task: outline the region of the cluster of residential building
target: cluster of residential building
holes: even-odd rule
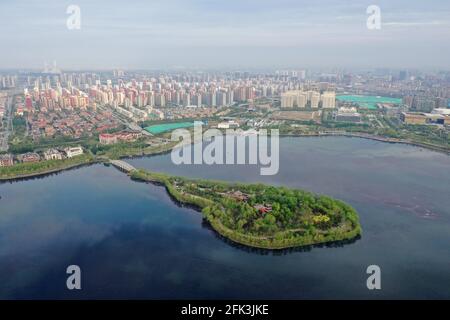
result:
[[[0,167],[5,167],[12,166],[16,163],[34,163],[46,160],[59,160],[71,158],[81,155],[84,153],[83,149],[80,145],[75,147],[57,148],[51,148],[39,153],[37,152],[29,152],[21,154],[15,156],[8,154],[0,155]]]
[[[235,88],[216,86],[212,84],[198,84],[198,86],[188,83],[159,82],[150,80],[140,82],[132,81],[128,83],[121,83],[113,86],[110,82],[105,85],[96,84],[98,85],[89,88],[89,96],[94,98],[97,102],[114,106],[123,106],[126,110],[131,106],[142,108],[146,106],[156,107],[177,106],[220,106],[231,105],[236,101],[252,99],[255,95],[253,87],[245,86]]]
[[[103,133],[99,135],[99,140],[100,144],[107,145],[115,144],[121,142],[131,142],[135,141],[141,137],[142,137],[142,133],[137,131],[121,131],[123,132],[111,133]]]
[[[5,115],[6,109],[7,98],[7,94],[4,92],[0,92],[0,122]]]
[[[408,107],[408,109],[419,112],[430,112],[436,108],[440,109],[441,108],[448,108],[448,99],[444,97],[440,96],[436,96],[424,94],[419,94],[417,95],[408,95],[403,97],[402,101],[404,105]]]
[[[65,111],[43,113],[39,113],[28,115],[28,121],[31,131],[31,135],[36,139],[42,136],[48,137],[52,137],[56,135],[60,135],[75,138],[79,138],[82,136],[92,136],[104,131],[120,128],[121,124],[117,120],[112,117],[112,113],[108,111],[76,111],[75,112]]]
[[[170,78],[160,78],[141,81],[131,81],[127,83],[120,82],[113,86],[110,80],[105,84],[98,83],[88,89],[89,97],[98,104],[111,106],[118,113],[135,121],[143,121],[151,119],[177,119],[212,116],[216,108],[231,105],[238,101],[248,101],[267,94],[267,88],[261,91],[251,83],[242,82],[232,83],[220,82],[202,83],[180,82]],[[168,110],[167,107],[175,107]]]
[[[122,125],[114,118],[111,111],[101,109],[97,109],[95,104],[90,104],[85,100],[80,91],[75,89],[70,92],[62,88],[52,89],[41,90],[33,90],[30,94],[26,89],[25,93],[24,104],[20,103],[16,104],[16,116],[25,116],[30,135],[36,140],[42,137],[52,137],[56,135],[78,138],[82,136],[90,136],[107,130],[116,129]],[[85,101],[80,103],[77,101]]]
[[[246,72],[212,73],[192,73],[142,74],[136,73],[128,77],[121,71],[114,71],[111,79],[101,80],[99,75],[82,73],[76,74],[50,74],[45,77],[38,77],[34,82],[28,77],[27,82],[30,87],[34,85],[31,95],[37,99],[38,93],[43,91],[48,93],[43,97],[40,93],[40,104],[45,108],[53,108],[58,105],[62,108],[83,108],[94,105],[109,106],[119,114],[136,121],[141,121],[149,119],[178,118],[187,118],[189,113],[195,113],[194,108],[204,108],[206,113],[211,113],[206,109],[232,105],[239,102],[246,102],[265,97],[279,97],[281,93],[291,90],[308,90],[331,91],[335,89],[331,83],[305,83],[305,69],[288,75],[283,72],[272,74],[254,74]],[[334,103],[333,94],[324,93],[320,100],[325,107],[333,107]],[[160,111],[166,107],[186,107],[181,111]],[[314,107],[315,95],[312,99]],[[30,99],[25,104],[30,105]]]
[[[171,108],[167,108],[163,109],[164,118],[173,120],[180,119],[196,119],[209,118],[215,115],[219,109],[216,107],[205,107],[187,106],[189,107]]]
[[[64,110],[85,109],[89,107],[94,109],[96,108],[95,104],[90,103],[89,98],[86,93],[74,87],[63,88],[58,82],[55,88],[46,86],[41,89],[35,86],[32,90],[24,89],[25,99],[25,107],[28,112],[32,112],[34,105],[38,105],[41,112]]]
[[[291,90],[281,94],[281,108],[306,108],[319,109],[317,108],[330,109],[328,108],[334,109],[336,106],[336,96],[335,92],[330,91],[326,91],[321,94],[320,92],[311,90],[307,91],[299,90]]]
[[[0,76],[0,89],[8,89],[16,87],[17,79],[17,75],[2,75],[4,76]]]
[[[30,119],[33,135],[44,134],[50,136],[58,134],[78,136],[96,131],[101,133],[103,128],[112,128],[115,124],[112,116],[106,113],[99,116],[105,123],[83,123],[84,117],[78,114],[80,110],[94,114],[97,107],[110,110],[112,114],[122,120],[136,122],[150,120],[197,118],[209,118],[227,106],[243,103],[261,102],[267,100],[271,106],[277,106],[278,99],[282,109],[336,109],[343,106],[344,109],[333,112],[334,120],[356,122],[361,121],[361,115],[356,111],[347,109],[355,106],[342,104],[335,99],[337,94],[367,95],[403,98],[401,106],[407,110],[399,110],[386,106],[392,116],[397,116],[404,111],[409,111],[432,114],[432,110],[449,107],[450,89],[450,73],[428,73],[404,70],[398,71],[379,69],[372,71],[354,73],[341,70],[326,73],[299,69],[263,73],[239,71],[231,72],[155,72],[114,70],[110,72],[90,73],[86,72],[76,73],[47,72],[35,78],[28,76],[26,82],[30,90],[25,92],[24,105],[15,109],[19,116],[25,112],[31,113],[36,110],[44,115]],[[282,113],[274,117],[279,119],[305,118],[304,114]],[[55,122],[53,113],[64,112],[60,118],[68,119],[69,124]],[[315,114],[306,114],[306,117],[317,119]],[[74,113],[79,115],[70,116],[66,113]]]

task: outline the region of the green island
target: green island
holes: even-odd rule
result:
[[[262,184],[247,184],[197,179],[191,179],[141,170],[133,170],[129,174],[133,180],[149,182],[164,186],[169,194],[179,203],[191,205],[200,210],[213,229],[222,236],[237,243],[252,247],[267,249],[281,249],[354,239],[362,233],[358,215],[352,207],[341,201],[302,190],[271,186]]]

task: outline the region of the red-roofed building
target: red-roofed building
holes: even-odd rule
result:
[[[253,207],[260,212],[262,214],[264,214],[272,211],[272,206],[268,205],[267,205],[258,204]]]
[[[13,157],[12,155],[7,154],[5,155],[0,155],[0,167],[5,167],[12,166],[14,164]]]
[[[104,133],[99,135],[99,140],[101,144],[103,144],[108,145],[117,143],[118,140],[116,135],[112,134],[108,134]]]

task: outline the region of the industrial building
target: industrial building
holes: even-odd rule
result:
[[[419,125],[433,124],[450,125],[450,115],[446,115],[435,113],[429,113],[409,112],[402,112],[400,115],[400,120],[406,124]]]

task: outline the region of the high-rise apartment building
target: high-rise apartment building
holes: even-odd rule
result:
[[[315,109],[319,108],[320,94],[319,92],[313,91],[310,96],[310,107],[314,109]]]
[[[321,95],[322,107],[323,108],[333,108],[333,110],[336,106],[336,96],[335,92],[327,91]]]

